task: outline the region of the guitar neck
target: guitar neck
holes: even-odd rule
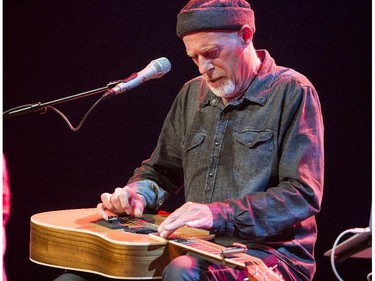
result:
[[[229,265],[235,267],[245,268],[245,263],[255,261],[251,257],[245,254],[241,254],[242,249],[238,248],[229,248],[210,242],[198,239],[188,237],[184,237],[180,235],[172,235],[169,239],[169,243],[175,245],[184,249],[190,252],[193,252],[211,260]],[[233,249],[233,253],[231,250]]]
[[[185,236],[178,234],[172,234],[168,239],[168,243],[190,252],[197,254],[203,258],[224,265],[247,270],[250,281],[282,281],[283,277],[275,273],[271,268],[267,267],[261,259],[246,254],[246,248],[240,244],[233,247],[226,247],[204,240]]]

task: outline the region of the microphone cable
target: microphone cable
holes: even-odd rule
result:
[[[98,106],[100,102],[106,98],[105,94],[103,94],[91,107],[84,116],[76,127],[73,126],[69,120],[61,111],[56,108],[52,106],[47,106],[45,107],[51,109],[55,112],[62,117],[65,122],[66,122],[68,126],[72,131],[77,132],[82,126],[92,111]]]

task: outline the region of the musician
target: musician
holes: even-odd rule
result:
[[[243,0],[192,0],[178,13],[176,33],[183,41],[187,54],[196,65],[201,75],[186,83],[179,92],[165,121],[157,144],[150,158],[144,161],[124,187],[115,189],[113,193],[103,193],[98,207],[101,212],[107,210],[117,213],[125,213],[138,217],[147,210],[157,210],[182,187],[187,202],[168,216],[158,229],[160,236],[167,237],[181,226],[207,229],[216,234],[215,243],[229,245],[234,241],[241,242],[247,245],[249,254],[261,259],[287,280],[312,280],[316,268],[314,258],[314,247],[317,236],[315,216],[320,210],[323,188],[324,155],[323,150],[323,124],[319,99],[314,87],[305,76],[291,69],[278,66],[267,50],[256,50],[253,43],[253,37],[256,30],[254,14],[249,3]],[[211,263],[191,254],[175,258],[163,271],[163,280],[242,280],[247,277],[247,272]]]

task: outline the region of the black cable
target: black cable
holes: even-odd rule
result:
[[[73,127],[73,126],[69,120],[61,111],[56,108],[52,106],[46,106],[46,108],[50,108],[51,109],[62,117],[67,124],[71,130],[77,132],[82,126],[90,114],[98,105],[102,100],[106,98],[105,94],[104,96],[103,94],[100,99],[94,103],[94,104],[88,111],[76,127]]]

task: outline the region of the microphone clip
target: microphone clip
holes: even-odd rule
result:
[[[134,79],[138,76],[138,73],[133,73],[128,77],[122,80],[118,80],[110,82],[107,84],[107,88],[110,89],[105,93],[103,95],[103,99],[108,99],[118,94],[115,92],[117,91],[111,90],[115,87],[120,83],[125,83],[130,81]]]

